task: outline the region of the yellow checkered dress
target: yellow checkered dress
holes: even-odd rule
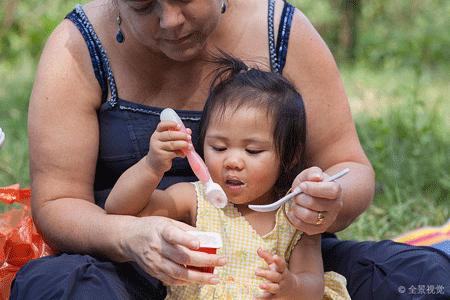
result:
[[[263,279],[254,275],[256,269],[268,266],[264,260],[258,256],[256,250],[261,248],[276,254],[289,261],[291,251],[301,237],[301,232],[292,227],[285,218],[281,210],[277,211],[275,228],[269,233],[262,237],[256,233],[252,227],[230,202],[224,209],[217,209],[204,198],[204,186],[199,182],[195,182],[198,202],[197,220],[196,225],[199,230],[221,233],[224,246],[218,250],[218,254],[226,255],[228,265],[214,269],[222,281],[217,285],[208,285],[194,284],[186,286],[168,286],[168,295],[165,299],[203,299],[238,300],[252,299],[262,293],[259,284]],[[325,293],[323,299],[350,299],[345,287],[346,281],[344,277],[334,272],[326,272],[325,277]]]

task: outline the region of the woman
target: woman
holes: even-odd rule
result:
[[[191,226],[161,217],[136,217],[107,215],[102,207],[110,189],[121,174],[147,154],[150,137],[159,119],[158,113],[165,107],[177,109],[186,125],[195,131],[206,97],[214,65],[208,62],[209,54],[219,49],[267,70],[270,66],[291,80],[303,94],[308,120],[308,146],[305,153],[310,165],[316,165],[295,180],[306,193],[298,198],[289,216],[296,227],[308,234],[339,231],[345,228],[370,205],[374,189],[374,175],[370,164],[360,146],[345,93],[334,59],[323,41],[303,14],[280,1],[232,0],[225,2],[218,0],[94,0],[71,14],[56,29],[50,37],[42,54],[30,102],[29,117],[29,135],[33,218],[41,233],[52,247],[61,252],[70,253],[32,261],[18,272],[12,290],[12,299],[87,299],[156,299],[163,297],[164,291],[158,279],[171,285],[193,283],[217,284],[219,279],[214,275],[191,271],[184,266],[220,266],[226,264],[222,256],[197,253],[198,241],[184,234]],[[325,269],[332,267],[347,278],[349,292],[354,299],[376,298],[366,291],[384,280],[391,282],[390,274],[377,271],[368,261],[375,261],[370,251],[371,245],[364,243],[350,244],[331,237],[322,239]],[[185,161],[175,163],[159,187],[164,188],[175,182],[196,180]],[[333,174],[347,167],[351,171],[338,183],[320,183],[326,174]],[[388,289],[391,294],[398,294],[399,285],[408,286],[417,283],[408,281]],[[389,245],[377,244],[383,254]],[[273,22],[275,35],[267,26]],[[279,44],[271,48],[271,43],[278,40]]]

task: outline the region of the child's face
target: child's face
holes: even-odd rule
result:
[[[264,204],[273,202],[275,198],[273,191],[273,187],[279,177],[280,161],[276,153],[273,137],[273,122],[271,117],[267,115],[266,110],[250,107],[244,107],[237,110],[227,109],[222,118],[212,117],[206,133],[204,147],[204,158],[212,177],[213,181],[221,185],[227,195],[229,201],[235,204]]]

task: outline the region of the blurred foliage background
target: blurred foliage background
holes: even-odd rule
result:
[[[448,96],[450,92],[450,34],[450,2],[441,0],[379,0],[375,1],[365,0],[344,1],[340,0],[292,0],[293,4],[307,16],[329,46],[337,61],[348,96],[361,142],[376,172],[376,191],[373,205],[347,229],[338,234],[341,238],[361,240],[378,240],[393,237],[404,231],[427,225],[437,226],[449,219],[450,181],[450,106]],[[58,0],[3,0],[0,5],[0,124],[7,136],[6,141],[0,152],[0,187],[20,182],[22,187],[29,186],[28,147],[26,126],[28,103],[39,57],[49,35],[76,3],[84,4],[88,1]],[[10,208],[0,205],[0,212]]]

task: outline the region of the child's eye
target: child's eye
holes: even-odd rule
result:
[[[224,147],[217,147],[213,146],[212,149],[215,151],[221,152],[226,150],[226,148]]]
[[[262,150],[258,150],[246,149],[246,151],[250,154],[254,154],[252,155],[257,154],[258,154],[264,151]]]

